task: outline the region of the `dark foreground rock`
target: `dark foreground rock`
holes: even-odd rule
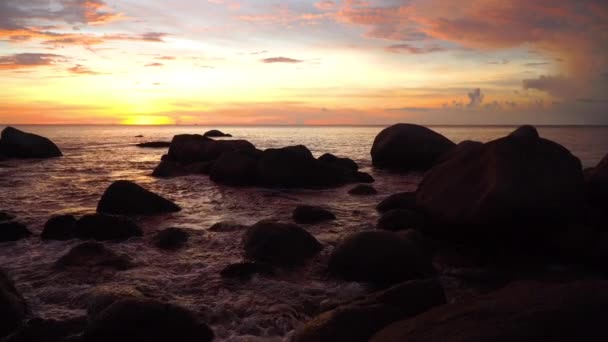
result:
[[[2,132],[0,139],[0,155],[12,158],[49,158],[62,156],[62,154],[58,147],[50,140],[44,137],[30,133],[27,133],[11,127],[6,127]]]
[[[181,209],[178,205],[156,194],[151,192],[132,182],[124,180],[113,182],[106,190],[99,201],[97,208],[97,212],[106,214],[125,215],[146,215],[180,211]]]
[[[354,195],[363,196],[367,196],[376,195],[378,192],[375,188],[369,185],[358,185],[348,191],[349,194]]]
[[[256,174],[255,172],[259,158],[259,151],[231,151],[223,153],[213,164],[210,170],[210,179],[215,182],[228,185],[237,186],[252,185],[256,183]]]
[[[73,319],[62,320],[35,318],[29,320],[15,332],[1,342],[64,342],[77,341],[77,335],[84,331],[87,321],[86,317],[71,318]]]
[[[204,133],[203,136],[212,138],[215,137],[232,137],[232,135],[231,134],[227,134],[219,130],[213,129],[215,130],[210,130]]]
[[[425,127],[411,124],[396,124],[385,129],[378,134],[375,139],[371,150],[372,162],[375,167],[384,168],[399,171],[423,171],[432,167],[441,156],[455,146],[455,144],[443,136]]]
[[[214,336],[213,331],[204,323],[198,320],[194,314],[188,310],[176,305],[149,300],[125,299],[114,303],[101,312],[88,326],[83,336],[83,342],[164,342],[169,341],[192,342],[205,342],[212,341]]]
[[[574,341],[598,342],[608,340],[608,332],[605,327],[608,322],[608,317],[605,313],[605,308],[608,304],[608,281],[589,280],[562,284],[555,284],[536,282],[524,282],[514,283],[501,290],[461,303],[439,306],[413,318],[394,323],[374,335],[371,342],[420,342],[424,341],[483,342],[539,341],[567,342]]]
[[[580,219],[584,203],[583,175],[580,161],[561,145],[531,134],[529,126],[514,132],[509,136],[492,141],[475,148],[469,148],[453,155],[426,173],[417,191],[416,206],[436,222],[433,233],[439,236],[466,239],[496,240],[502,243],[504,238],[513,238],[520,242],[544,238],[569,222]]]
[[[243,240],[246,259],[247,258],[277,266],[290,267],[303,264],[306,260],[317,254],[322,248],[321,244],[309,233],[297,225],[270,221],[261,221],[248,228],[245,234]]]
[[[148,142],[140,143],[136,144],[137,147],[144,148],[166,148],[170,147],[171,143],[172,142],[164,141],[154,141],[152,142]]]
[[[393,231],[399,231],[411,229],[416,229],[420,228],[423,224],[423,219],[419,213],[410,210],[404,209],[395,209],[387,212],[382,215],[379,219],[377,223],[377,229]]]
[[[4,271],[0,269],[0,338],[4,337],[12,332],[20,326],[28,313],[28,309],[25,300],[17,290],[12,280]]]
[[[416,206],[416,192],[402,192],[391,195],[383,200],[378,204],[376,208],[379,212],[383,213],[395,209],[404,209],[413,210]]]
[[[0,222],[9,221],[10,221],[16,218],[14,216],[4,212],[0,212]]]
[[[175,250],[180,248],[184,246],[187,242],[189,238],[189,233],[181,228],[168,228],[159,232],[154,236],[153,240],[153,244],[158,248],[168,250]]]
[[[107,269],[125,270],[133,267],[131,258],[125,255],[119,254],[107,248],[104,244],[97,242],[84,242],[74,247],[66,254],[57,260],[55,264],[55,268],[62,270],[70,268]]]
[[[88,215],[85,215],[78,220],[77,225],[77,230],[78,238],[83,239],[90,239],[100,241],[118,240],[119,241],[128,239],[132,237],[143,236],[143,231],[134,222],[126,218],[101,214],[92,214]]]
[[[72,215],[59,215],[51,217],[47,222],[46,222],[40,237],[44,240],[59,240],[64,241],[72,239],[78,238],[77,219]]]
[[[87,315],[89,320],[92,320],[101,312],[114,303],[126,299],[146,299],[145,295],[134,286],[124,285],[120,285],[118,286],[99,286],[90,291],[88,295],[87,308]]]
[[[377,293],[372,294],[348,304],[342,305],[332,310],[325,312],[314,318],[296,331],[293,338],[292,342],[332,342],[336,341],[365,342],[379,330],[393,322],[417,315],[435,306],[445,304],[445,297],[439,282],[433,279],[425,279],[406,282]]]
[[[304,205],[300,205],[295,208],[293,212],[292,216],[295,222],[304,224],[308,224],[321,222],[329,220],[335,220],[336,216],[328,210],[318,206]]]
[[[585,176],[585,181],[588,195],[591,203],[603,210],[608,210],[608,155],[606,155],[595,168],[588,171]]]
[[[221,221],[223,222],[218,222],[209,227],[208,230],[214,232],[231,232],[244,230],[247,226],[231,221]]]
[[[240,262],[226,266],[219,274],[224,278],[235,278],[243,280],[248,280],[252,277],[257,274],[266,275],[274,275],[274,269],[269,265],[264,263],[256,262]]]
[[[15,221],[5,221],[0,223],[0,242],[17,241],[28,237],[32,234],[25,225]]]
[[[350,235],[340,244],[334,250],[330,258],[328,268],[329,273],[349,281],[354,281],[384,284],[394,284],[409,280],[426,278],[434,273],[430,257],[421,248],[418,241],[392,232],[384,231],[365,231]]]

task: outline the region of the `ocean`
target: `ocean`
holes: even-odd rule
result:
[[[323,270],[333,246],[346,234],[373,228],[378,217],[374,207],[381,199],[395,192],[414,190],[421,178],[420,174],[401,175],[373,169],[369,152],[375,136],[384,128],[379,126],[351,127],[311,127],[289,126],[272,127],[136,126],[41,126],[15,126],[22,130],[42,135],[54,141],[65,154],[62,158],[32,161],[28,160],[0,162],[0,210],[15,215],[35,233],[40,233],[46,220],[56,214],[80,215],[93,212],[102,193],[113,181],[121,179],[131,180],[176,202],[183,208],[182,212],[136,220],[146,233],[144,238],[109,245],[116,251],[128,254],[136,260],[137,267],[127,271],[74,276],[53,270],[53,262],[79,242],[42,242],[36,237],[13,243],[0,243],[0,265],[9,271],[37,315],[48,318],[62,318],[83,315],[88,293],[96,286],[131,286],[150,296],[180,304],[192,309],[213,327],[220,341],[284,341],[294,329],[316,313],[319,308],[337,301],[350,299],[364,292],[365,288],[360,284],[335,281],[326,277]],[[375,196],[350,196],[347,192],[353,185],[327,190],[288,190],[247,187],[239,188],[216,185],[205,176],[191,176],[168,179],[152,178],[151,173],[166,150],[137,148],[135,143],[170,139],[176,134],[205,132],[212,127],[231,134],[234,138],[248,140],[261,149],[299,144],[306,145],[316,157],[327,152],[351,158],[377,180],[373,185],[380,193]],[[301,203],[326,206],[336,214],[338,220],[306,227],[326,248],[307,266],[294,272],[284,271],[274,277],[257,277],[246,283],[225,281],[218,272],[227,265],[241,260],[240,232],[218,233],[206,231],[214,223],[227,220],[249,225],[267,217],[290,221],[293,208]],[[552,127],[539,127],[540,136],[559,142],[581,159],[584,167],[595,166],[608,151],[608,127]],[[467,140],[487,141],[509,134],[515,127],[437,126],[431,128],[456,142]],[[150,246],[149,236],[154,232],[167,227],[191,228],[192,236],[187,247],[176,252],[163,252]]]

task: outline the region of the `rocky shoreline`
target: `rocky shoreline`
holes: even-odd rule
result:
[[[330,252],[324,272],[331,279],[368,284],[369,293],[355,300],[319,308],[316,317],[300,326],[290,338],[294,341],[451,341],[571,340],[602,341],[608,337],[603,330],[603,306],[607,298],[606,261],[608,254],[608,231],[606,227],[608,207],[608,155],[593,169],[583,170],[580,161],[561,145],[540,137],[534,127],[523,126],[503,138],[485,143],[467,141],[456,145],[441,135],[419,125],[397,124],[378,134],[371,150],[373,165],[396,172],[417,171],[425,172],[417,191],[391,195],[378,204],[377,210],[382,213],[374,230],[354,233],[346,237]],[[36,318],[6,272],[0,272],[0,316],[8,318],[0,325],[2,341],[167,341],[212,341],[213,330],[193,311],[125,289],[108,289],[90,295],[86,317],[65,321]],[[214,140],[202,135],[176,135],[154,175],[164,177],[197,174],[209,175],[211,180],[223,185],[318,189],[353,183],[372,183],[374,178],[358,171],[358,165],[350,159],[327,154],[316,159],[304,145],[261,151],[245,140]],[[53,264],[59,272],[120,272],[137,266],[129,256],[114,251],[104,241],[128,243],[130,238],[149,238],[156,248],[178,251],[187,243],[191,233],[182,229],[167,229],[149,237],[129,217],[177,212],[181,209],[176,204],[129,181],[114,182],[101,197],[96,213],[78,218],[69,215],[50,218],[39,238],[47,240],[83,240]],[[221,270],[221,277],[247,281],[255,276],[272,277],[279,271],[300,269],[326,247],[302,225],[335,219],[335,214],[320,206],[294,207],[294,223],[263,220],[248,227],[226,224],[217,230],[243,230],[242,260]],[[0,242],[38,238],[9,214],[0,213]],[[21,135],[16,146],[11,128],[0,145],[54,150],[37,137],[32,145]],[[457,281],[460,288],[471,289],[477,294],[462,299],[448,292],[445,276]],[[354,191],[353,196],[374,193],[368,187]],[[34,151],[17,155],[24,158],[46,154]],[[2,153],[7,157],[16,158],[16,153]]]

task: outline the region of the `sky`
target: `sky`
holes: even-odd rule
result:
[[[290,124],[305,125],[418,123],[423,124],[608,124],[608,0],[336,0],[314,1],[292,0],[0,0],[0,124]]]

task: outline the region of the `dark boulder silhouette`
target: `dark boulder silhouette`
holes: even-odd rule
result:
[[[294,210],[292,216],[296,223],[308,224],[321,222],[329,220],[335,220],[336,216],[328,210],[318,206],[306,205],[298,205]]]
[[[92,214],[88,215],[85,215],[78,220],[77,225],[77,230],[78,238],[83,239],[90,239],[99,241],[118,240],[125,240],[134,237],[142,236],[143,234],[142,230],[132,221],[127,218],[102,214]]]
[[[258,274],[265,275],[273,275],[274,271],[273,267],[267,264],[258,262],[239,262],[227,266],[220,272],[221,278],[234,278],[242,280],[247,280],[251,279],[254,275]]]
[[[15,216],[9,214],[4,212],[0,212],[0,222],[9,221],[15,219]]]
[[[276,266],[290,267],[300,265],[321,251],[322,247],[320,243],[307,231],[296,225],[264,220],[259,222],[248,228],[243,238],[244,249],[246,258]]]
[[[46,222],[40,237],[44,240],[60,240],[64,241],[66,240],[75,239],[79,237],[77,226],[77,219],[72,215],[59,215],[51,217],[47,222]]]
[[[32,234],[24,224],[14,221],[5,221],[0,223],[0,242],[17,241],[28,237]]]
[[[549,341],[558,342],[580,341],[599,342],[608,339],[608,333],[605,328],[608,323],[608,317],[605,313],[605,308],[608,304],[608,282],[600,280],[587,280],[560,284],[529,281],[513,283],[500,290],[460,303],[450,304],[436,307],[420,315],[391,324],[374,335],[370,342],[397,342],[406,341],[411,342],[444,341],[465,342]]]
[[[121,342],[164,342],[169,341],[192,342],[205,342],[212,341],[214,336],[213,332],[209,326],[198,319],[191,311],[176,305],[153,300],[135,299],[125,299],[113,303],[95,317],[86,328],[82,338],[82,342],[106,342],[110,341]]]
[[[385,284],[394,284],[409,280],[426,278],[434,273],[430,257],[419,247],[419,243],[413,239],[408,238],[389,231],[365,231],[350,235],[334,249],[329,261],[328,270],[330,274],[344,279],[348,281],[354,281]]]
[[[319,157],[318,160],[326,163],[335,165],[339,168],[344,169],[348,171],[354,172],[358,171],[359,168],[356,162],[349,158],[338,157],[330,153],[326,153]]]
[[[416,206],[416,192],[402,192],[400,193],[396,193],[389,196],[380,202],[376,207],[377,211],[383,213],[395,209],[405,209],[414,210]]]
[[[230,232],[239,231],[243,230],[247,228],[247,226],[231,221],[221,221],[223,222],[218,222],[209,227],[208,230],[214,232]]]
[[[423,224],[423,220],[422,216],[418,213],[410,210],[404,209],[395,209],[386,212],[379,218],[376,227],[378,229],[392,231],[399,231],[411,229],[416,229],[420,228]]]
[[[349,194],[354,195],[363,196],[367,196],[376,195],[378,192],[375,188],[369,185],[365,185],[361,184],[356,186],[348,191]]]
[[[608,154],[598,163],[600,164],[586,172],[585,177],[586,186],[589,198],[592,204],[608,211]]]
[[[363,172],[357,171],[354,175],[354,181],[360,183],[373,183],[376,181],[375,180],[370,174]]]
[[[423,171],[432,167],[441,156],[455,146],[455,144],[443,136],[425,127],[411,124],[396,124],[383,130],[376,136],[371,150],[372,162],[375,167],[388,169],[398,171]]]
[[[166,148],[170,147],[171,143],[172,142],[164,141],[151,141],[153,142],[148,142],[140,143],[136,144],[137,147],[144,148]]]
[[[143,188],[135,183],[124,180],[120,180],[113,183],[106,189],[99,202],[97,208],[97,212],[106,214],[125,215],[147,215],[181,211],[180,207],[171,201],[164,198]]]
[[[2,342],[73,342],[78,341],[77,335],[84,331],[87,321],[86,317],[76,317],[63,320],[35,318],[29,320],[11,335],[2,340]]]
[[[25,319],[29,311],[26,303],[23,297],[17,290],[12,280],[4,270],[0,269],[0,338],[1,338],[9,334],[18,328]]]
[[[125,270],[133,267],[131,258],[125,255],[119,254],[106,247],[104,244],[97,242],[84,242],[72,248],[55,262],[55,268],[62,270],[72,268],[89,268],[94,269],[103,268],[121,270]]]
[[[126,285],[102,285],[94,288],[88,293],[87,308],[87,316],[89,320],[92,320],[101,312],[114,303],[126,299],[145,299],[146,297],[137,287]]]
[[[378,331],[390,323],[420,314],[438,305],[444,304],[446,300],[440,283],[433,279],[424,279],[405,282],[382,291],[371,294],[347,304],[341,305],[331,310],[321,313],[296,330],[292,342],[332,342],[337,341],[366,342]]]
[[[210,179],[215,182],[228,185],[239,186],[252,185],[256,183],[256,169],[259,157],[259,151],[243,150],[238,151],[231,151],[223,153],[213,164],[210,171]]]
[[[212,138],[217,137],[232,137],[232,135],[231,134],[227,134],[219,130],[214,129],[208,131],[203,134],[204,137],[208,137]]]
[[[153,239],[153,244],[158,248],[168,250],[175,250],[180,248],[184,246],[187,242],[189,238],[190,234],[183,229],[179,228],[168,228],[158,232]]]
[[[63,156],[60,150],[51,140],[44,137],[30,133],[24,132],[12,127],[6,127],[2,132],[0,138],[0,155],[12,158],[26,159],[29,158],[50,158]]]

